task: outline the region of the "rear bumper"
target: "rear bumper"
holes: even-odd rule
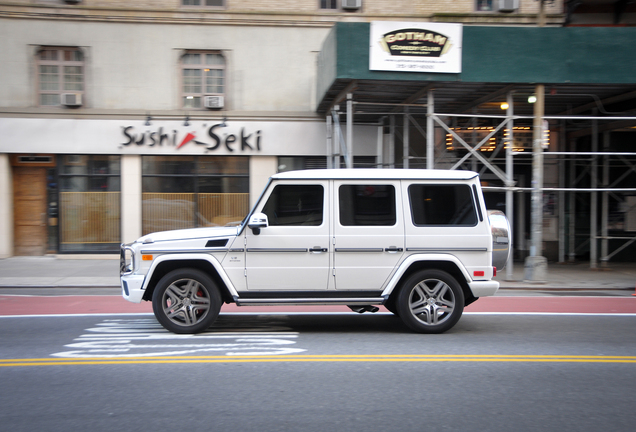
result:
[[[499,282],[490,280],[492,281],[473,281],[468,283],[469,286],[472,292],[474,297],[479,297],[492,296],[496,293],[500,286]]]

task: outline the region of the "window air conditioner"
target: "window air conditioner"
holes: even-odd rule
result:
[[[77,4],[81,2],[81,0],[63,0],[67,3],[72,4]]]
[[[69,93],[65,93],[61,95],[62,99],[61,103],[65,106],[72,107],[78,107],[82,105],[82,95],[80,94]]]
[[[515,11],[519,9],[519,0],[498,0],[498,11],[501,12],[510,13]]]
[[[224,97],[222,96],[204,96],[204,107],[210,109],[219,109],[224,107]]]
[[[342,0],[342,9],[352,10],[356,10],[360,8],[361,8],[361,6],[362,0]]]

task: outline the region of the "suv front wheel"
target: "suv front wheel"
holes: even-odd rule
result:
[[[183,334],[192,334],[204,331],[211,326],[218,316],[222,303],[220,292],[211,278],[201,271],[194,269],[179,269],[170,272],[161,278],[154,291],[152,301],[154,314],[162,326],[171,332]]]
[[[460,285],[450,274],[440,270],[429,269],[416,272],[407,279],[401,287],[396,300],[398,314],[404,323],[411,329],[420,333],[442,333],[453,327],[462,315],[464,304],[464,295]]]

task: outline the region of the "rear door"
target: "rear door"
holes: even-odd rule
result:
[[[401,192],[399,180],[369,181],[338,180],[334,182],[335,205],[334,218],[334,268],[337,290],[377,290],[381,289],[399,262],[404,253],[404,236],[403,207],[401,203]]]
[[[484,261],[492,242],[490,231],[484,215],[479,208],[475,199],[477,189],[464,182],[442,181],[414,181],[403,187],[405,211],[410,213],[406,219],[406,246],[408,253],[441,253],[456,256],[472,274],[472,269],[481,270],[490,263]]]

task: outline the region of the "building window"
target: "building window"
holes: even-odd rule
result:
[[[225,0],[182,0],[182,6],[216,7],[224,7],[225,5]]]
[[[105,155],[66,155],[58,158],[59,204],[59,252],[116,252],[121,241],[120,223],[120,157]]]
[[[278,159],[278,172],[282,172],[298,170],[313,169],[324,169],[328,167],[327,157],[323,156],[280,156]],[[377,166],[375,156],[354,156],[353,161],[353,168],[376,168]],[[346,168],[344,158],[340,158],[340,168]]]
[[[84,57],[82,51],[77,48],[46,47],[39,50],[37,59],[38,63],[38,77],[39,87],[38,94],[40,106],[60,106],[62,103],[62,94],[69,93],[83,95],[84,91]]]
[[[281,172],[310,169],[323,169],[327,168],[327,159],[323,156],[293,156],[289,157],[285,156],[278,157],[278,172]]]
[[[320,0],[320,9],[334,10],[338,9],[338,0]]]
[[[484,12],[493,11],[493,0],[476,0],[475,3],[475,10],[477,11]]]
[[[223,226],[229,224],[239,224],[249,211],[249,158],[228,156],[142,156],[142,230],[144,235],[152,232],[188,228],[210,226]]]
[[[203,101],[204,96],[223,96],[225,91],[225,60],[222,54],[218,52],[196,52],[192,51],[183,55],[181,63],[182,67],[182,86],[183,108],[204,108]]]

